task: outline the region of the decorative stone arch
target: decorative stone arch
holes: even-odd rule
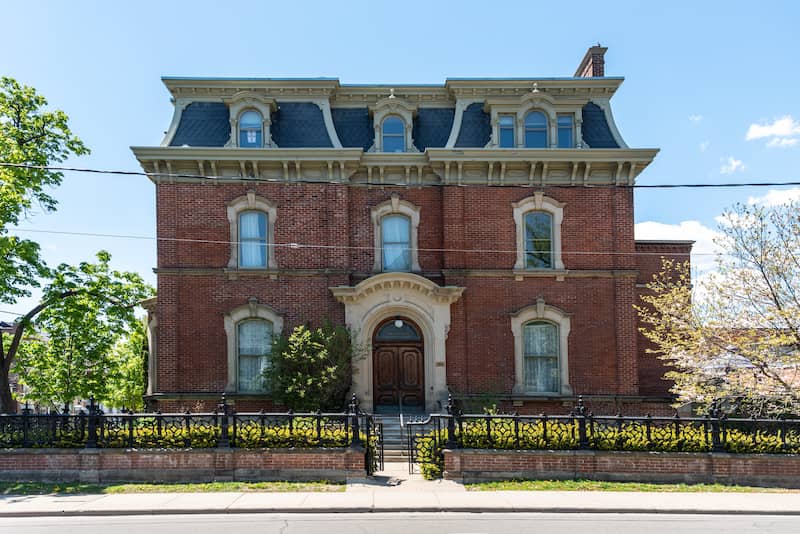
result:
[[[568,347],[568,338],[570,330],[570,315],[558,308],[546,304],[544,298],[538,298],[536,304],[521,309],[511,315],[511,327],[514,338],[515,376],[514,394],[525,395],[548,395],[546,394],[528,392],[525,387],[524,364],[524,325],[532,321],[542,321],[552,323],[558,327],[559,339],[559,379],[560,389],[559,394],[565,396],[572,395],[572,389],[569,382]]]
[[[562,257],[561,232],[561,227],[563,220],[563,209],[566,204],[546,196],[542,191],[536,191],[533,196],[527,197],[518,202],[512,203],[513,213],[516,229],[516,260],[514,270],[526,270],[525,251],[525,214],[532,211],[541,211],[551,214],[553,220],[552,229],[552,243],[553,270],[564,270],[564,265]]]
[[[394,89],[391,89],[390,96],[380,100],[368,108],[373,115],[374,139],[373,144],[369,151],[374,152],[383,152],[383,123],[386,118],[393,115],[398,117],[404,122],[405,142],[405,152],[420,152],[414,145],[412,134],[413,130],[413,118],[417,112],[417,106],[395,96]]]
[[[414,322],[420,329],[423,337],[424,351],[425,406],[428,411],[440,410],[439,402],[446,399],[448,392],[446,378],[446,340],[450,325],[450,305],[460,298],[465,288],[453,286],[440,286],[431,281],[416,274],[392,272],[375,275],[353,287],[343,286],[330,288],[335,298],[344,304],[346,324],[355,335],[356,345],[366,351],[364,357],[355,359],[353,363],[353,391],[362,401],[362,405],[368,410],[373,409],[373,385],[372,338],[374,330],[385,320],[395,317],[406,318]]]
[[[381,221],[386,215],[397,214],[402,214],[410,219],[411,272],[421,272],[421,268],[419,263],[418,246],[418,229],[420,221],[420,208],[409,202],[401,199],[397,193],[393,193],[389,199],[375,206],[371,209],[371,216],[373,225],[374,245],[374,259],[373,272],[380,272],[383,270],[382,259],[382,240]]]
[[[239,147],[239,118],[245,112],[250,110],[257,111],[262,116],[262,138],[264,147],[271,147],[276,146],[273,141],[270,133],[271,121],[271,114],[277,107],[275,100],[249,91],[240,91],[224,101],[229,107],[231,134],[227,147]]]
[[[238,389],[238,360],[237,325],[242,321],[249,319],[262,319],[271,322],[273,326],[273,335],[278,335],[282,332],[284,320],[281,314],[266,304],[259,303],[257,298],[251,296],[246,303],[224,314],[224,328],[227,340],[227,376],[225,392],[236,393]]]
[[[228,268],[239,269],[239,214],[244,211],[254,210],[264,212],[267,216],[268,221],[267,236],[267,269],[277,269],[277,262],[275,256],[274,235],[277,216],[277,208],[276,204],[265,198],[257,195],[252,189],[244,195],[236,198],[229,202],[227,206],[227,214],[230,231],[231,253]]]

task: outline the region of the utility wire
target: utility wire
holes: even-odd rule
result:
[[[0,162],[0,167],[19,168],[39,170],[79,172],[84,173],[105,174],[131,176],[156,176],[162,178],[178,178],[220,180],[224,181],[237,180],[254,182],[279,183],[332,184],[367,187],[386,186],[411,187],[466,187],[485,184],[451,184],[431,183],[420,184],[401,182],[347,182],[328,180],[293,179],[254,177],[238,177],[196,174],[134,171],[109,170],[73,167],[33,165],[7,162]],[[800,181],[771,181],[769,182],[715,183],[642,184],[585,184],[581,183],[571,184],[521,184],[492,183],[490,187],[548,187],[573,188],[577,187],[592,188],[654,189],[699,188],[777,187],[782,186],[800,186]]]
[[[74,236],[128,239],[188,243],[231,245],[240,245],[240,241],[181,238],[164,237],[86,232],[63,231],[23,228],[18,228],[14,231],[24,232]],[[266,243],[267,247],[295,249],[356,250],[373,251],[375,246],[341,245],[329,245],[288,242],[286,243]],[[485,254],[517,254],[517,249],[460,249],[438,248],[416,248],[420,252],[443,252]],[[669,255],[669,253],[659,252],[643,252],[595,251],[567,251],[561,250],[561,255],[592,255],[596,256],[609,255],[644,256],[650,255],[657,256]],[[717,253],[692,253],[698,256],[702,255],[715,256]]]

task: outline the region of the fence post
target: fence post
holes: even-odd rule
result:
[[[353,393],[349,406],[352,419],[352,435],[351,446],[364,446],[360,435],[359,420],[359,402],[357,396]]]
[[[97,409],[94,396],[90,396],[90,401],[88,411],[88,416],[87,425],[88,435],[85,447],[88,448],[97,448]]]
[[[221,401],[218,406],[218,409],[221,414],[220,420],[221,430],[220,438],[217,445],[218,448],[226,448],[230,447],[228,428],[228,407],[224,391],[221,398]]]
[[[446,410],[448,415],[447,424],[447,432],[448,434],[445,446],[448,449],[453,449],[457,447],[457,443],[455,438],[456,430],[455,432],[456,423],[455,421],[456,411],[453,400],[452,395],[448,393],[448,400]]]
[[[718,407],[717,409],[716,403],[712,403],[709,412],[711,430],[712,444],[712,452],[725,452],[722,444],[720,428],[721,412]]]
[[[578,404],[575,409],[576,414],[578,418],[578,431],[579,449],[589,449],[589,444],[586,429],[586,408],[583,403],[582,395],[578,395]]]
[[[29,429],[31,414],[32,411],[27,400],[22,410],[23,435],[22,446],[25,448],[30,447],[30,433]]]

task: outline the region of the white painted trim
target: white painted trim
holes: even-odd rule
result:
[[[543,191],[536,191],[534,195],[517,202],[512,203],[512,210],[516,228],[516,261],[513,268],[517,270],[526,270],[525,251],[525,227],[524,218],[526,213],[533,211],[540,211],[549,213],[553,216],[552,233],[552,244],[553,268],[546,271],[553,270],[557,271],[565,269],[562,257],[561,232],[561,227],[563,220],[563,208],[567,205],[544,195]]]
[[[162,147],[169,147],[181,121],[182,114],[186,107],[192,103],[193,99],[181,98],[174,101],[173,116],[169,127],[164,136],[160,145]]]
[[[158,355],[157,351],[158,341],[158,324],[157,315],[153,312],[149,312],[146,333],[148,345],[148,382],[146,388],[146,394],[151,395],[157,391],[157,361]]]
[[[227,340],[227,378],[225,392],[233,393],[238,391],[238,350],[237,327],[238,323],[244,320],[257,318],[269,321],[273,326],[273,336],[279,336],[283,329],[283,319],[281,315],[269,306],[259,303],[255,297],[250,297],[247,304],[242,305],[224,314],[224,328]]]
[[[445,148],[451,149],[455,147],[460,131],[463,119],[463,114],[467,107],[472,104],[483,102],[483,99],[474,99],[459,98],[456,102],[454,116],[454,120],[448,140],[445,146]]]
[[[254,270],[277,269],[278,265],[275,256],[275,226],[277,219],[277,209],[276,204],[263,197],[258,196],[251,190],[245,195],[233,199],[227,206],[227,214],[230,231],[231,253],[228,268]],[[239,266],[238,258],[239,246],[238,216],[242,211],[255,210],[264,212],[268,217],[267,240],[267,266],[259,268],[243,268]]]
[[[339,149],[343,148],[340,140],[336,131],[332,116],[330,101],[327,99],[313,99],[311,102],[317,105],[322,112],[325,126],[334,149]]]
[[[377,152],[383,152],[383,135],[382,131],[384,120],[390,116],[394,115],[400,118],[404,124],[405,140],[405,153],[420,151],[415,147],[412,134],[413,130],[413,118],[417,111],[417,106],[397,97],[392,93],[389,97],[382,99],[373,105],[368,107],[369,111],[373,113],[374,140],[370,151]]]
[[[570,329],[570,315],[555,307],[546,305],[543,298],[538,298],[536,304],[524,308],[512,314],[511,327],[514,338],[515,373],[515,384],[513,390],[513,394],[538,395],[551,395],[555,393],[562,395],[572,395],[572,389],[569,383],[569,375],[568,340]],[[546,321],[554,324],[558,327],[559,337],[559,379],[560,392],[534,392],[526,391],[524,372],[524,335],[523,328],[525,324],[532,321]]]
[[[383,217],[393,214],[399,214],[404,215],[409,218],[410,222],[411,272],[421,272],[418,254],[418,229],[420,221],[420,208],[409,202],[401,199],[397,193],[393,193],[391,198],[375,206],[371,210],[371,217],[373,225],[374,245],[374,257],[373,272],[383,272],[382,255],[382,233],[381,225]]]
[[[345,320],[348,327],[355,334],[356,346],[363,348],[365,357],[353,361],[353,392],[362,400],[362,407],[368,411],[374,408],[373,384],[372,339],[374,331],[384,320],[394,317],[404,317],[414,322],[421,330],[423,336],[425,389],[425,408],[429,411],[441,410],[440,402],[445,401],[448,393],[446,371],[446,340],[450,325],[450,305],[459,299],[464,290],[463,287],[448,286],[442,287],[427,279],[415,274],[391,272],[375,275],[353,287],[343,286],[330,288],[335,298],[345,306]]]
[[[239,119],[244,112],[252,110],[258,112],[262,118],[262,139],[263,147],[271,147],[275,146],[271,136],[271,114],[276,108],[276,103],[274,99],[266,97],[260,94],[247,91],[241,91],[223,101],[229,106],[230,124],[230,137],[226,147],[239,147],[239,140],[240,136],[239,127]]]

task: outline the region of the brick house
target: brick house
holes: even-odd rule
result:
[[[158,297],[149,302],[151,353],[147,396],[151,407],[168,410],[214,403],[224,390],[240,411],[272,407],[259,372],[268,363],[272,337],[302,323],[320,324],[325,320],[350,326],[365,354],[354,362],[353,388],[367,410],[403,406],[438,411],[447,394],[494,399],[521,412],[563,412],[580,393],[609,408],[636,411],[664,409],[667,395],[661,363],[645,354],[634,308],[642,285],[659,268],[661,255],[688,261],[692,242],[635,242],[632,185],[659,150],[628,148],[617,129],[608,103],[624,79],[604,76],[604,47],[591,47],[573,77],[525,79],[449,79],[442,85],[345,85],[334,79],[258,79],[164,78],[176,110],[161,147],[133,147],[135,155],[156,186],[158,253]]]

